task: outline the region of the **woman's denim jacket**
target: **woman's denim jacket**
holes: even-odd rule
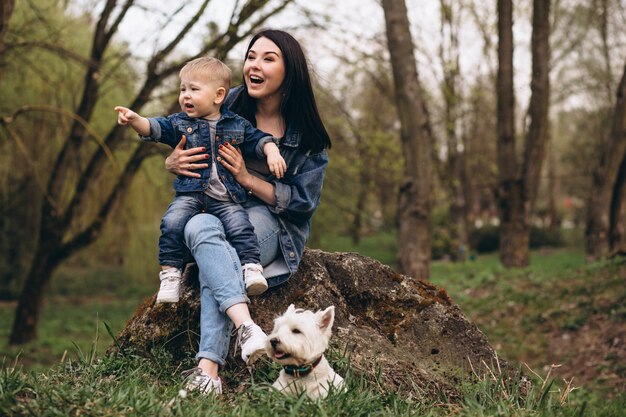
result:
[[[210,155],[212,149],[218,150],[218,146],[228,142],[232,145],[240,148],[246,157],[257,157],[264,160],[263,145],[273,139],[270,135],[257,129],[247,120],[226,109],[228,108],[222,105],[221,114],[216,126],[215,147],[211,146],[210,130],[208,121],[200,118],[193,118],[182,112],[165,117],[149,118],[150,126],[150,135],[145,137],[140,136],[140,140],[164,143],[173,148],[179,143],[183,135],[187,136],[186,149],[197,147],[205,147]],[[196,171],[201,175],[201,178],[194,178],[182,175],[178,175],[174,181],[174,188],[176,192],[203,192],[209,185],[213,158],[207,158],[208,168]],[[234,178],[231,172],[218,162],[216,169],[232,200],[237,203],[242,203],[246,201],[247,194],[245,190]]]
[[[272,176],[266,179],[275,186],[276,206],[268,206],[269,210],[276,214],[281,227],[279,240],[283,259],[277,259],[264,268],[264,274],[268,280],[268,286],[275,286],[288,280],[295,272],[300,262],[306,241],[309,235],[312,217],[320,202],[322,188],[325,170],[328,164],[328,156],[325,150],[318,153],[303,152],[299,148],[301,133],[294,130],[287,121],[287,127],[284,138],[278,144],[281,154],[287,165],[287,171],[284,177],[279,180]],[[242,91],[243,85],[231,89],[224,105],[229,106]]]

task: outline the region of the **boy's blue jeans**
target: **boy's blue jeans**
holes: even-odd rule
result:
[[[190,192],[188,193],[178,193],[164,214],[161,224],[161,235],[159,239],[159,262],[161,266],[171,266],[182,270],[185,257],[185,251],[184,228],[188,221],[197,214],[204,212],[216,216],[223,226],[226,238],[236,251],[242,265],[249,263],[260,264],[259,245],[247,212],[241,204],[216,200],[202,192]]]

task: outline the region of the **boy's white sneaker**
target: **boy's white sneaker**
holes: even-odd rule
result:
[[[259,264],[248,263],[243,265],[243,274],[244,280],[246,287],[246,294],[252,296],[261,294],[268,289],[267,281],[263,275],[263,267]]]
[[[184,372],[183,375],[185,378],[185,389],[189,391],[198,391],[202,394],[222,394],[222,386],[221,379],[214,380],[200,368],[196,367]]]
[[[156,304],[165,303],[174,303],[178,302],[180,297],[181,279],[182,274],[180,270],[175,268],[171,268],[169,269],[163,270],[159,273],[160,283],[159,291],[157,295]]]
[[[266,334],[258,325],[250,321],[242,324],[238,329],[237,345],[241,348],[241,357],[247,365],[251,365],[259,359],[265,352],[265,345],[267,338]]]

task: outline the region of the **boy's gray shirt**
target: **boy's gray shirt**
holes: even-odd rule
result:
[[[209,182],[204,192],[211,197],[219,201],[232,201],[225,186],[219,177],[217,170],[217,161],[216,159],[217,151],[215,143],[217,120],[208,120],[210,135],[212,162]]]

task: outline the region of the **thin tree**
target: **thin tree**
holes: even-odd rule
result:
[[[461,149],[463,145],[459,133],[459,127],[461,119],[460,64],[460,53],[458,33],[460,18],[460,11],[454,1],[440,0],[441,26],[442,41],[439,52],[443,73],[442,91],[445,105],[444,117],[447,154],[447,162],[444,180],[447,184],[449,196],[449,212],[452,238],[456,243],[456,257],[464,256],[463,248],[467,247],[468,233],[465,188],[467,184],[465,176],[465,152]]]
[[[99,99],[102,80],[107,78],[104,72],[105,57],[111,48],[112,39],[135,1],[131,0],[122,1],[107,0],[97,19],[78,104],[72,115],[72,122],[67,137],[58,154],[47,182],[40,212],[38,239],[33,249],[34,257],[19,298],[9,343],[21,344],[35,339],[45,286],[60,263],[98,238],[114,207],[128,191],[133,177],[147,157],[158,152],[157,147],[136,145],[130,154],[121,164],[112,157],[112,152],[128,141],[124,140],[125,130],[116,125],[111,128],[98,148],[90,151],[91,130],[89,124]],[[234,9],[226,30],[205,43],[194,56],[171,58],[172,53],[205,12],[210,0],[204,0],[186,24],[167,45],[155,52],[147,64],[143,78],[145,80],[128,106],[139,111],[149,101],[154,90],[167,78],[177,73],[186,61],[208,53],[223,58],[230,49],[273,15],[286,7],[292,0],[283,0],[270,9],[261,12],[270,0],[249,0]],[[104,177],[113,178],[113,185],[96,196],[89,190],[97,189]],[[10,122],[19,116],[34,109],[18,109],[12,116],[1,119],[10,135]],[[88,155],[86,163],[80,167],[75,162],[79,155],[83,158]],[[95,211],[96,214],[86,222],[83,214]]]
[[[620,208],[623,197],[622,185],[623,181],[621,167],[626,149],[626,141],[624,137],[624,114],[625,110],[624,97],[626,90],[626,65],[615,95],[611,91],[612,84],[608,22],[608,4],[607,0],[601,0],[598,14],[598,28],[600,35],[606,75],[605,89],[608,95],[609,103],[614,101],[614,111],[607,142],[602,151],[599,162],[593,171],[592,184],[587,202],[587,209],[585,233],[585,247],[587,259],[591,261],[606,255],[611,251],[616,250],[621,238],[619,230]]]
[[[427,278],[429,274],[429,265],[431,253],[431,236],[430,223],[432,176],[432,154],[433,140],[430,123],[418,74],[405,0],[382,0],[385,18],[387,39],[394,81],[396,99],[401,128],[401,139],[404,156],[404,178],[400,187],[398,209],[398,262],[400,270],[417,278]]]
[[[605,226],[603,223],[608,215],[608,249],[610,253],[621,252],[626,252],[623,242],[622,222],[625,200],[626,188],[626,63],[625,63],[622,77],[617,88],[615,104],[608,145],[602,157],[602,161],[598,169],[594,172],[592,192],[592,198],[589,202],[589,215],[587,219],[587,256],[594,259],[603,254],[606,243],[601,241],[602,235],[597,230]],[[609,197],[608,206],[604,205],[607,197]],[[592,217],[591,212],[597,217]],[[605,194],[610,192],[610,196]],[[615,167],[616,171],[612,171]]]
[[[511,267],[521,267],[529,264],[529,243],[531,220],[538,189],[541,169],[548,136],[548,114],[550,95],[549,73],[550,65],[550,49],[549,45],[550,25],[550,0],[533,0],[532,36],[531,41],[532,63],[531,96],[529,108],[530,125],[525,139],[522,165],[517,163],[515,149],[513,76],[513,6],[511,0],[498,0],[498,60],[499,64],[497,79],[498,111],[498,157],[499,179],[498,196],[501,218],[500,241],[500,259],[504,266]]]

